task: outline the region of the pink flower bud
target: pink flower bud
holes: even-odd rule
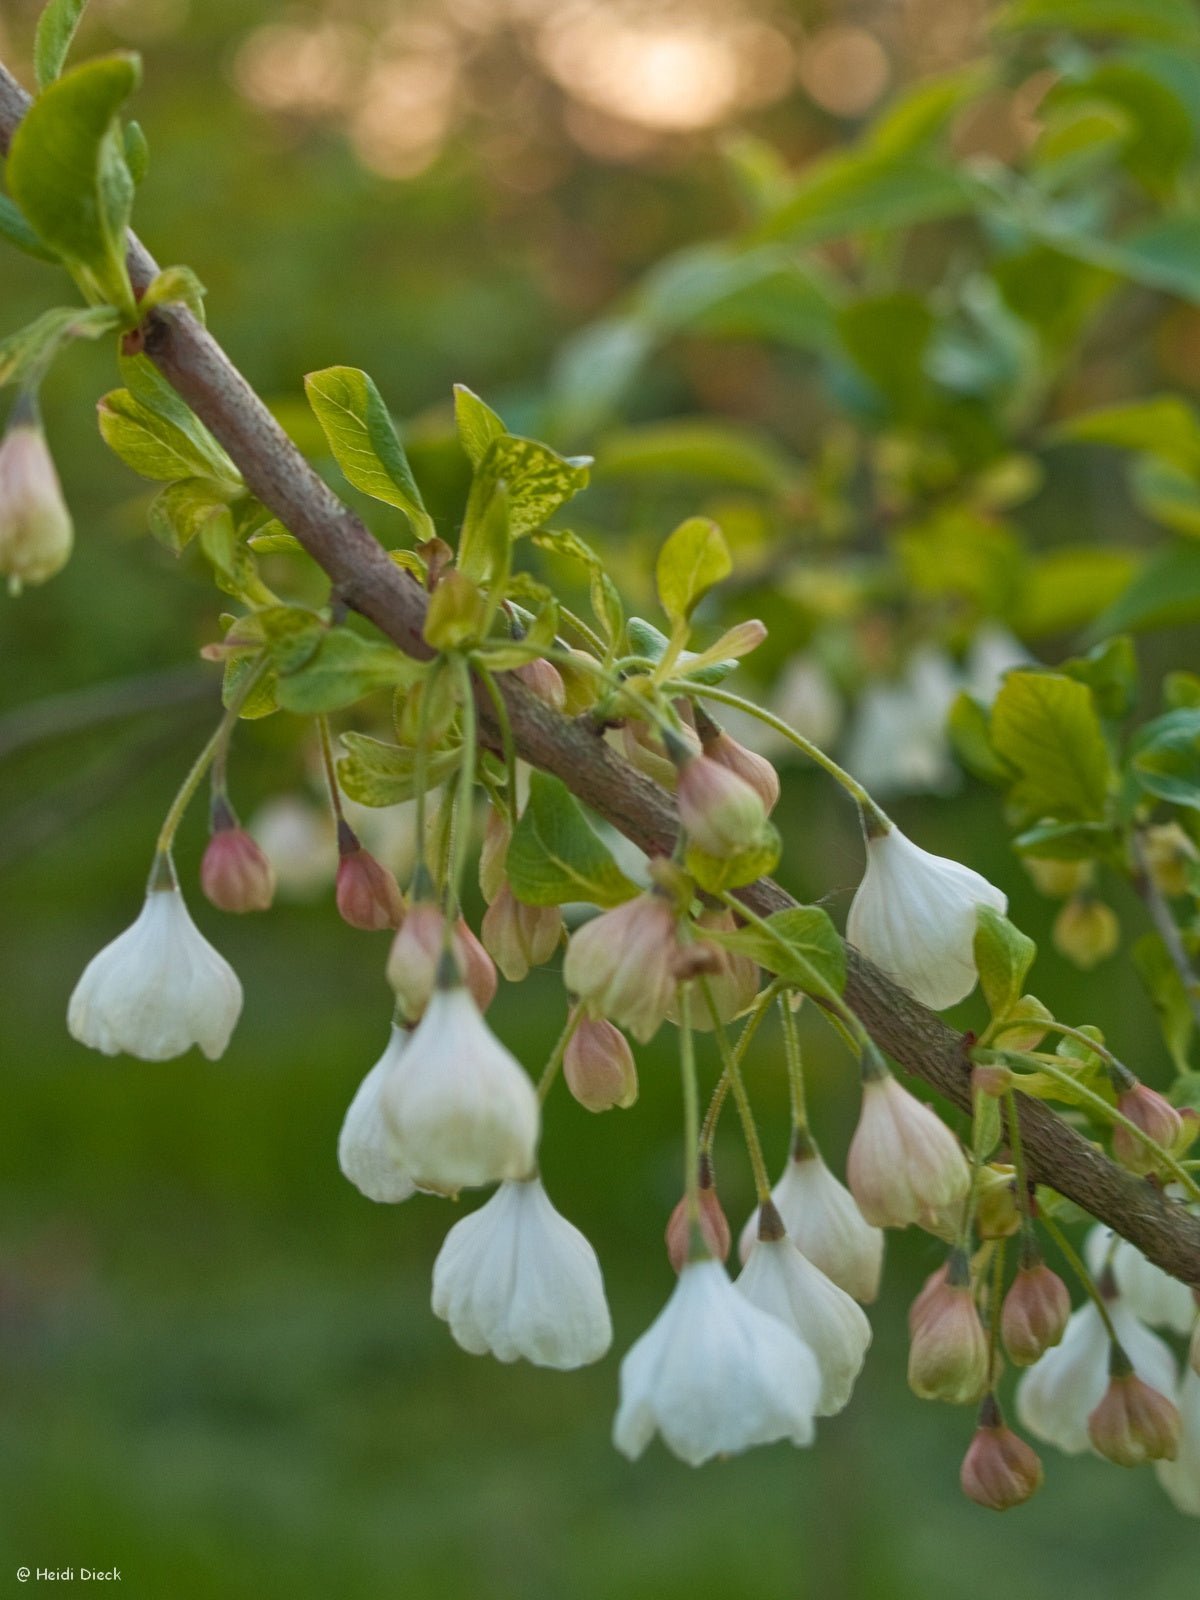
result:
[[[1059,1344],[1065,1331],[1071,1308],[1069,1292],[1063,1280],[1043,1263],[1020,1266],[1004,1299],[1001,1315],[1001,1335],[1008,1357],[1018,1366],[1031,1366],[1048,1349]]]
[[[676,913],[669,899],[650,890],[590,920],[571,936],[564,964],[564,980],[569,991],[586,1001],[593,1014],[603,1014],[630,1030],[639,1042],[648,1042],[666,1016],[676,985],[674,962],[677,951]]]
[[[638,1080],[632,1051],[623,1034],[606,1019],[585,1017],[578,1024],[567,1046],[563,1062],[564,1078],[573,1097],[587,1110],[599,1113],[615,1107],[626,1108],[634,1104],[638,1095]]]
[[[1118,1097],[1117,1109],[1159,1146],[1170,1152],[1183,1135],[1183,1124],[1179,1113],[1162,1095],[1142,1084],[1136,1084]],[[1127,1128],[1117,1124],[1112,1131],[1113,1154],[1122,1164],[1135,1173],[1144,1174],[1154,1171],[1158,1164],[1154,1150]]]
[[[219,909],[232,913],[268,910],[272,902],[275,886],[275,874],[270,861],[255,840],[241,826],[231,823],[217,828],[211,837],[202,859],[200,874],[202,890],[209,901]]]
[[[727,1258],[731,1247],[731,1231],[711,1180],[711,1170],[703,1162],[699,1192],[699,1226],[703,1242],[713,1259],[723,1263]],[[692,1240],[687,1209],[687,1198],[683,1196],[672,1212],[665,1231],[665,1237],[669,1259],[678,1274],[692,1257]]]
[[[745,747],[712,723],[713,733],[702,737],[704,755],[741,779],[758,795],[765,814],[769,814],[777,804],[780,794],[780,781],[775,768],[769,760]]]
[[[678,768],[677,799],[681,823],[690,840],[701,852],[716,857],[729,857],[753,847],[762,839],[766,818],[763,801],[753,787],[729,768],[704,755],[686,758]]]
[[[56,574],[67,562],[73,544],[73,527],[50,452],[31,400],[17,400],[7,432],[0,444],[0,572],[8,577],[10,591],[17,594],[24,584],[40,584]]]
[[[706,979],[721,1025],[727,1024],[743,1013],[753,1004],[759,989],[759,968],[753,960],[703,938],[681,947],[674,967],[678,981],[703,975]],[[701,931],[711,929],[732,932],[736,926],[733,911],[722,909],[707,909],[698,916],[696,926]],[[694,994],[690,1011],[692,1026],[701,1031],[711,1031],[714,1025],[712,1014],[704,994],[698,990]],[[668,1020],[677,1024],[679,1020],[677,995],[672,998],[667,1014]]]
[[[336,902],[339,913],[350,926],[366,931],[377,931],[398,926],[403,915],[403,899],[394,875],[361,846],[352,829],[343,821],[338,826],[339,860],[336,881]]]
[[[562,928],[562,915],[558,906],[531,906],[519,901],[505,882],[484,915],[481,928],[483,945],[509,982],[523,982],[531,967],[548,961],[557,949]]]
[[[928,1276],[910,1306],[907,1315],[907,1322],[910,1338],[924,1315],[929,1305],[946,1285],[948,1270],[948,1263],[944,1263]]]
[[[914,1098],[884,1069],[865,1078],[860,1115],[847,1158],[848,1184],[866,1220],[877,1226],[935,1225],[942,1214],[965,1200],[970,1182],[968,1167],[957,1139],[929,1107]]]
[[[1098,1453],[1119,1466],[1135,1467],[1149,1461],[1175,1458],[1179,1443],[1180,1415],[1171,1400],[1130,1371],[1113,1375],[1103,1398],[1088,1418],[1088,1437]]]
[[[560,713],[565,709],[566,693],[563,678],[554,664],[542,658],[538,658],[516,669],[516,674],[535,695]]]
[[[438,968],[444,948],[445,916],[440,907],[430,902],[419,902],[407,911],[391,947],[387,964],[387,976],[406,1019],[413,1023],[423,1014],[433,992]],[[452,950],[460,971],[479,1011],[484,1013],[495,996],[497,981],[494,963],[464,920],[460,918],[453,933]]]
[[[1044,1475],[1040,1459],[1029,1445],[1005,1425],[994,1400],[988,1399],[981,1408],[980,1424],[965,1455],[960,1472],[960,1484],[965,1495],[974,1502],[989,1509],[1004,1511],[1025,1502],[1041,1487]]]
[[[503,812],[493,808],[488,811],[479,862],[479,883],[484,898],[489,904],[496,898],[505,882],[505,861],[512,834],[511,824]]]
[[[908,1368],[908,1384],[920,1398],[943,1400],[954,1405],[977,1401],[988,1384],[988,1338],[975,1305],[966,1260],[955,1255],[950,1258],[946,1280],[927,1294],[912,1329]]]

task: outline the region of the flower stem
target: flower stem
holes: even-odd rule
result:
[[[781,1019],[788,1075],[793,1131],[807,1131],[808,1124],[804,1073],[795,1015],[788,995],[782,992],[779,997],[779,1011]]]
[[[564,1026],[545,1065],[537,1086],[538,1100],[544,1102],[561,1066],[566,1050],[584,1015],[584,1005],[581,1001],[575,1003],[570,1009]]]
[[[462,750],[457,801],[457,818],[450,854],[448,891],[447,940],[452,936],[451,921],[461,913],[461,891],[470,841],[470,822],[474,795],[477,736],[477,721],[471,665],[465,656],[457,656],[456,663],[462,689]]]
[[[738,1060],[730,1046],[719,1016],[711,985],[705,976],[698,980],[712,1022],[719,1053],[737,1105],[760,1205],[770,1199],[771,1189],[756,1125]]]
[[[512,729],[507,707],[494,675],[486,666],[477,661],[475,667],[492,703],[500,730],[505,764],[509,821],[515,825],[517,801],[516,758]]]
[[[684,1117],[685,1177],[686,1212],[693,1244],[700,1236],[699,1173],[697,1155],[699,1136],[699,1102],[692,1027],[690,984],[684,982],[678,990],[680,1056]]]
[[[340,837],[345,821],[332,744],[332,738],[328,716],[322,713],[317,716],[323,768],[334,818],[337,824]]]
[[[1124,1355],[1124,1350],[1118,1337],[1107,1306],[1090,1272],[1060,1227],[1049,1217],[1043,1214],[1041,1220],[1074,1274],[1097,1309],[1113,1346]]]
[[[779,988],[777,980],[764,990],[746,1021],[738,1038],[733,1047],[734,1060],[740,1065]],[[711,1156],[716,1131],[721,1111],[730,1088],[730,1079],[724,1070],[714,1089],[704,1120],[700,1135],[699,1148],[701,1155]]]

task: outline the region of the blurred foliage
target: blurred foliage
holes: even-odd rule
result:
[[[1145,1050],[1148,1078],[1166,1067],[1150,1003],[1126,961],[1078,974],[1051,947],[1052,916],[1005,847],[980,720],[959,702],[952,763],[942,726],[983,628],[1000,627],[1034,657],[1055,662],[1120,629],[1139,632],[1140,669],[1119,712],[1159,713],[1163,673],[1191,657],[1200,615],[1200,223],[1195,212],[1200,30],[1190,4],[744,5],[717,9],[776,32],[787,73],[758,62],[748,90],[665,128],[652,96],[621,116],[532,0],[274,7],[249,0],[96,0],[79,36],[82,52],[135,44],[148,62],[135,110],[151,151],[136,226],[162,259],[186,258],[207,288],[212,327],[301,444],[344,487],[299,379],[335,363],[368,369],[396,418],[434,525],[448,535],[462,518],[470,474],[453,436],[452,383],[483,393],[512,427],[597,456],[591,485],[567,514],[635,598],[651,595],[650,550],[682,515],[713,515],[734,548],[736,574],[701,626],[760,614],[772,633],[754,662],[764,694],[802,658],[839,707],[883,686],[911,711],[937,677],[930,764],[895,779],[897,821],[1006,886],[1062,1016],[1084,1015]],[[156,822],[210,717],[204,669],[177,673],[215,633],[204,559],[141,539],[152,495],[101,448],[90,408],[113,382],[107,352],[88,344],[52,371],[43,399],[81,544],[62,577],[3,609],[0,737],[7,1096],[0,1335],[12,1401],[0,1554],[8,1563],[121,1565],[129,1592],[156,1596],[293,1594],[888,1595],[1057,1595],[1095,1579],[1169,1600],[1186,1591],[1194,1541],[1147,1476],[1059,1460],[997,1560],[997,1526],[954,1494],[965,1419],[915,1401],[901,1384],[900,1306],[938,1255],[929,1239],[895,1240],[875,1353],[848,1413],[823,1426],[820,1452],[769,1451],[692,1476],[660,1452],[634,1470],[610,1452],[600,1420],[614,1401],[616,1358],[568,1378],[465,1357],[428,1313],[426,1272],[445,1227],[445,1208],[422,1199],[399,1214],[365,1204],[336,1173],[333,1136],[384,1025],[382,954],[313,905],[220,931],[252,999],[230,1056],[211,1067],[99,1063],[68,1042],[59,1020],[78,968],[134,906]],[[550,1103],[545,1168],[554,1198],[598,1243],[623,1349],[664,1297],[667,1269],[651,1245],[678,1189],[675,1077],[666,1041],[642,1053],[643,1100],[629,1117],[589,1119],[571,1103]],[[852,822],[808,773],[790,771],[782,813],[790,885],[805,898],[840,894],[860,871]],[[312,779],[291,718],[276,717],[241,739],[233,783],[243,808]],[[840,1152],[854,1104],[842,1057],[814,1030],[808,1045],[817,1125]],[[534,1062],[557,1028],[558,980],[535,973],[544,1008],[501,996],[497,1030]],[[54,304],[44,264],[0,256],[6,331]],[[0,14],[0,54],[24,69],[37,7],[9,1]],[[752,1067],[765,1125],[785,1126],[776,1043]],[[531,562],[567,596],[586,582],[577,563],[543,550]],[[346,491],[389,545],[405,539],[406,516]],[[721,1168],[731,1212],[750,1205],[749,1180],[732,1145]],[[442,123],[404,101],[403,83],[445,84]],[[62,696],[113,681],[112,719]],[[1104,888],[1134,934],[1145,925],[1125,885]],[[185,876],[201,847],[195,818],[179,850]],[[952,804],[911,794],[959,786]],[[590,7],[629,27],[627,7]]]

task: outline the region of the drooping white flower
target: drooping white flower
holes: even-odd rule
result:
[[[539,1099],[526,1072],[489,1029],[466,987],[437,987],[407,1046],[403,1072],[390,1074],[381,1094],[382,1111],[395,1137],[399,1156],[419,1187],[445,1192],[528,1175],[533,1169],[540,1124]]]
[[[1195,1298],[1189,1287],[1154,1264],[1135,1246],[1102,1225],[1098,1225],[1088,1233],[1085,1247],[1088,1264],[1094,1276],[1099,1276],[1106,1264],[1110,1267],[1118,1289],[1126,1305],[1143,1322],[1182,1334],[1190,1333],[1197,1319],[1198,1310]]]
[[[1031,1433],[1071,1455],[1089,1449],[1088,1420],[1105,1395],[1109,1385],[1110,1339],[1096,1307],[1090,1300],[1071,1315],[1061,1342],[1047,1351],[1022,1377],[1016,1389],[1016,1409],[1023,1426]],[[1143,1326],[1121,1299],[1108,1300],[1107,1307],[1118,1337],[1138,1377],[1169,1399],[1174,1399],[1177,1381],[1175,1359],[1169,1347],[1155,1334]]]
[[[965,999],[978,980],[973,948],[978,907],[986,905],[1003,914],[1007,908],[1007,896],[971,868],[921,849],[894,826],[868,839],[866,871],[851,905],[847,923],[847,939],[914,997],[938,1011]]]
[[[772,1198],[791,1240],[802,1253],[839,1287],[864,1304],[873,1302],[878,1292],[884,1253],[884,1232],[866,1221],[849,1190],[834,1176],[810,1139],[795,1148],[784,1172],[772,1191]],[[739,1257],[746,1263],[757,1242],[758,1216],[757,1208],[748,1220],[739,1239]]]
[[[18,593],[25,584],[41,584],[58,572],[68,560],[73,542],[73,525],[34,403],[27,395],[17,400],[10,423],[0,443],[0,573],[8,577],[10,592]]]
[[[904,1227],[915,1224],[936,1231],[940,1219],[964,1202],[970,1186],[970,1172],[958,1139],[930,1107],[905,1090],[885,1067],[871,1073],[864,1081],[859,1119],[847,1156],[847,1176],[851,1192],[864,1218],[878,1227]]]
[[[759,1240],[734,1285],[752,1304],[783,1321],[797,1333],[815,1357],[821,1378],[817,1415],[834,1415],[848,1403],[854,1384],[863,1365],[872,1334],[867,1317],[855,1300],[826,1276],[786,1237]]]
[[[241,1010],[244,991],[232,967],[196,928],[176,884],[150,889],[138,919],[91,960],[75,987],[68,1006],[68,1029],[81,1042],[110,1056],[123,1051],[145,1060],[161,1061],[180,1055],[196,1043],[210,1060],[223,1054]]]
[[[1184,1376],[1179,1399],[1181,1425],[1177,1453],[1174,1460],[1161,1460],[1155,1463],[1155,1470],[1161,1485],[1178,1510],[1189,1515],[1200,1517],[1200,1374],[1190,1368]]]
[[[327,807],[323,810],[295,796],[284,795],[265,802],[247,823],[247,829],[271,861],[275,870],[279,894],[283,899],[310,900],[334,881],[337,862],[336,836]]]
[[[946,736],[946,719],[959,687],[954,665],[944,651],[929,645],[915,651],[903,676],[893,684],[869,684],[859,701],[847,742],[845,764],[873,794],[883,797],[896,793],[949,792],[961,781]]]
[[[434,1266],[432,1303],[435,1314],[447,1321],[457,1343],[472,1354],[490,1353],[505,1363],[523,1358],[537,1365],[566,1371],[601,1359],[611,1343],[612,1330],[598,1258],[585,1236],[553,1207],[539,1177],[504,1182],[482,1208],[455,1224],[446,1238]]]
[[[410,1197],[417,1189],[411,1175],[400,1159],[396,1140],[382,1113],[381,1098],[384,1087],[393,1074],[400,1071],[409,1036],[405,1029],[393,1025],[387,1046],[380,1058],[363,1079],[348,1108],[339,1135],[337,1150],[338,1162],[343,1175],[369,1199],[383,1203],[399,1203]]]
[[[781,1320],[761,1310],[735,1290],[720,1262],[703,1260],[685,1263],[670,1299],[656,1320],[627,1353],[620,1368],[620,1402],[613,1429],[614,1445],[632,1460],[640,1456],[657,1431],[675,1454],[690,1465],[785,1438],[801,1446],[814,1437],[813,1420],[822,1387],[816,1358],[796,1333]]]

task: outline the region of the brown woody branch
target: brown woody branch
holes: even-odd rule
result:
[[[411,575],[394,565],[372,534],[316,474],[212,336],[186,309],[175,306],[154,311],[145,325],[145,349],[151,360],[235,460],[253,494],[275,514],[326,572],[337,595],[407,653],[423,658],[431,654],[422,632],[428,597]],[[1119,1167],[1039,1101],[1020,1101],[1021,1128],[1031,1176],[1058,1191],[1116,1230],[1167,1271],[1200,1289],[1200,1220],[1162,1197],[1155,1188]],[[674,844],[678,823],[671,796],[614,752],[586,718],[569,719],[554,712],[510,673],[500,680],[518,752],[527,762],[560,778],[572,792],[649,853],[668,853]],[[851,949],[846,999],[881,1048],[965,1113],[971,1110],[965,1039]],[[23,90],[0,64],[0,149],[4,149],[30,101]],[[795,902],[776,882],[763,878],[741,892],[748,906],[765,915]],[[130,235],[128,264],[135,291],[142,293],[158,270],[147,250]],[[481,696],[480,715],[490,738],[498,734],[489,700]]]

